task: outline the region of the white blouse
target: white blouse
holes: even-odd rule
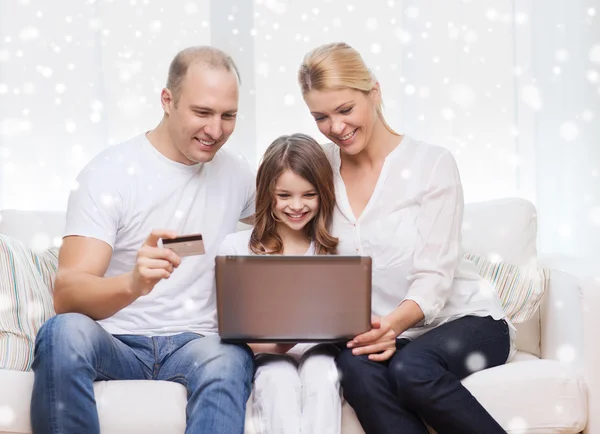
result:
[[[447,149],[421,142],[405,136],[400,143],[386,158],[372,196],[358,219],[354,216],[340,172],[340,149],[332,143],[323,146],[334,169],[337,204],[334,213],[332,234],[340,239],[339,254],[371,256],[373,261],[372,290],[372,312],[379,316],[387,315],[404,300],[411,300],[418,304],[424,313],[424,320],[400,336],[412,339],[446,322],[468,315],[491,316],[495,319],[506,319],[511,329],[511,341],[514,341],[514,328],[506,318],[499,299],[491,284],[480,277],[475,264],[462,258],[461,235],[464,202],[461,181],[455,160]]]

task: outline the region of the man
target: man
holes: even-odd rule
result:
[[[233,132],[236,121],[239,77],[232,58],[212,47],[191,47],[177,54],[170,66],[167,87],[160,92],[164,116],[156,128],[125,143],[108,148],[92,160],[80,173],[77,187],[69,198],[65,235],[60,252],[54,302],[57,315],[44,324],[37,337],[33,367],[35,378],[31,409],[33,433],[100,433],[93,387],[94,380],[150,379],[179,382],[187,388],[187,433],[243,433],[246,401],[249,396],[254,367],[252,354],[247,347],[221,343],[217,333],[214,281],[214,258],[221,241],[227,233],[233,232],[239,219],[247,222],[254,212],[254,173],[244,159],[221,148]],[[194,233],[203,234],[206,255],[179,258],[173,251],[160,246],[159,240]]]

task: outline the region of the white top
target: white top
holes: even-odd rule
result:
[[[168,335],[189,331],[204,334],[215,334],[217,330],[214,278],[214,258],[224,237],[235,230],[238,220],[254,214],[255,175],[248,162],[241,157],[225,149],[219,150],[211,162],[189,166],[172,161],[161,154],[150,144],[144,134],[124,143],[108,148],[95,157],[82,171],[77,178],[78,188],[71,192],[68,205],[65,235],[78,235],[102,240],[113,248],[113,253],[105,276],[116,276],[133,270],[138,250],[153,229],[171,229],[182,235],[199,233],[203,235],[206,255],[185,257],[169,279],[160,281],[149,295],[143,296],[111,317],[98,322],[111,334]]]
[[[219,248],[219,255],[230,255],[239,256],[254,255],[254,253],[250,250],[249,245],[252,230],[244,230],[227,235]],[[312,242],[304,256],[310,256],[315,255],[315,249],[314,242]]]
[[[360,217],[356,219],[351,209],[343,180],[340,174],[340,149],[332,143],[323,146],[334,169],[337,204],[334,213],[332,234],[340,239],[339,254],[371,256],[373,261],[372,300],[373,314],[381,316],[387,315],[404,300],[411,300],[419,305],[425,316],[424,320],[400,336],[414,338],[446,322],[468,315],[485,316],[490,315],[495,319],[506,319],[499,299],[491,284],[480,277],[475,264],[462,258],[461,243],[461,230],[464,204],[462,187],[456,163],[450,152],[444,148],[417,141],[405,136],[399,146],[387,156],[372,196]]]

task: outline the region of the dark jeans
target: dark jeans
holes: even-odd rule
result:
[[[345,347],[335,359],[341,372],[344,397],[354,409],[363,428],[367,434],[427,434],[427,430],[421,418],[440,434],[507,434],[463,385],[459,381],[475,371],[504,364],[509,354],[510,344],[508,324],[502,320],[497,321],[489,317],[468,316],[447,323],[428,332],[413,341],[401,339],[397,343],[397,351],[392,358],[383,363],[370,361],[366,356],[355,356]]]

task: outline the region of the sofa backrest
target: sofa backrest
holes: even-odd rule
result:
[[[462,242],[464,252],[484,256],[494,256],[513,264],[523,266],[535,265],[537,258],[536,240],[537,236],[537,211],[531,202],[518,198],[508,198],[467,204],[464,211]],[[58,244],[64,228],[64,212],[6,210],[0,212],[0,233],[19,239],[34,249],[40,250]],[[530,321],[518,325],[517,344],[519,350],[526,351],[539,356],[540,352],[540,322],[538,313]]]
[[[467,253],[497,258],[512,264],[527,267],[537,267],[537,213],[533,204],[525,199],[517,198],[507,198],[466,204],[463,221],[462,240],[463,250]],[[540,316],[539,311],[529,321],[517,325],[517,348],[540,357],[540,339],[541,333]]]

